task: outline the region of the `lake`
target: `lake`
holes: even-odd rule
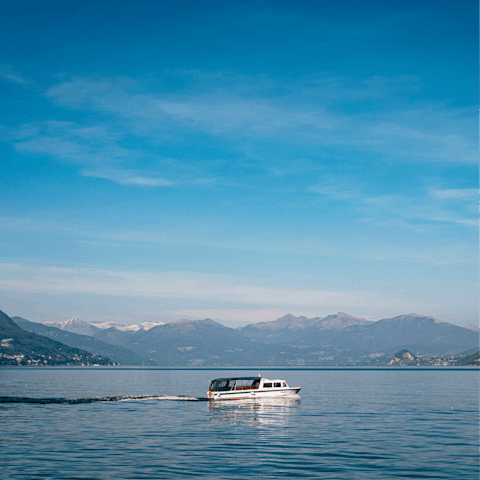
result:
[[[400,478],[479,479],[479,369],[370,369],[354,368],[225,370],[96,367],[76,368],[46,368],[0,368],[0,463],[3,479],[150,479],[195,477],[224,479],[267,478],[378,479]],[[283,378],[292,386],[301,385],[300,398],[215,403],[195,400],[205,396],[208,378],[256,375],[258,371],[268,378]]]

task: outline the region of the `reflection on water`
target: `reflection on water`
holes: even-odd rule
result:
[[[300,396],[290,396],[292,397],[272,398],[263,398],[239,400],[212,401],[208,402],[207,411],[213,415],[208,419],[211,421],[217,421],[232,425],[245,424],[252,426],[270,425],[283,426],[287,424],[288,418],[295,408],[300,402]]]

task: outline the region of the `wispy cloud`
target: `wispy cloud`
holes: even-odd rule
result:
[[[0,65],[0,79],[15,83],[22,85],[26,85],[31,82],[21,73],[13,70],[13,68],[9,65]]]
[[[375,99],[375,103],[421,88],[420,81],[413,77],[393,79],[377,77],[350,82],[347,78],[317,75],[288,82],[263,76],[255,77],[223,72],[177,71],[164,74],[177,76],[189,85],[181,92],[144,85],[129,78],[76,78],[53,87],[45,93],[46,97],[61,105],[88,113],[88,117],[76,116],[77,122],[45,121],[10,129],[10,139],[17,151],[51,156],[59,161],[77,165],[80,175],[108,180],[124,186],[151,188],[237,184],[240,177],[247,186],[251,179],[244,172],[261,177],[282,177],[315,171],[315,181],[309,186],[296,183],[295,187],[338,201],[356,201],[355,208],[361,210],[365,217],[377,215],[376,222],[385,221],[382,212],[410,224],[421,220],[474,227],[476,222],[460,208],[450,208],[444,200],[454,200],[467,193],[451,189],[426,192],[427,201],[419,204],[417,199],[403,198],[371,192],[372,185],[362,185],[344,175],[332,174],[325,165],[342,162],[352,156],[381,155],[388,162],[420,163],[435,162],[473,164],[477,162],[478,141],[471,122],[471,108],[454,109],[439,105],[418,104],[406,109],[400,101],[391,108],[382,108],[371,112],[357,111],[351,108],[352,102]],[[218,157],[218,150],[229,153],[227,163]],[[172,151],[184,160],[172,159]],[[206,160],[210,152],[213,157],[211,162]]]
[[[10,135],[14,142],[14,148],[20,152],[37,153],[51,156],[60,161],[83,165],[103,165],[116,162],[137,159],[142,153],[135,150],[122,148],[117,142],[120,136],[111,132],[109,128],[101,125],[89,126],[84,126],[71,122],[63,122],[47,120],[33,124],[23,125],[17,129],[10,129]]]
[[[210,185],[215,183],[216,179],[198,175],[198,168],[191,167],[180,161],[155,155],[140,148],[130,148],[121,146],[122,138],[125,132],[115,132],[107,125],[82,126],[72,122],[46,121],[25,125],[15,129],[5,129],[1,136],[11,140],[15,149],[20,152],[51,156],[61,162],[78,166],[81,175],[109,180],[122,185],[146,187],[160,187],[184,185]]]
[[[245,170],[265,177],[295,175],[301,172],[319,171],[325,162],[331,162],[323,151],[334,152],[340,162],[354,151],[361,155],[382,153],[389,161],[469,163],[477,162],[477,137],[471,132],[470,109],[447,109],[440,106],[424,106],[409,110],[394,108],[371,113],[351,111],[350,104],[355,100],[389,97],[393,89],[413,90],[418,80],[414,78],[394,80],[378,77],[352,83],[342,77],[310,76],[290,83],[266,77],[251,77],[224,72],[179,71],[168,73],[188,82],[189,88],[184,91],[156,91],[145,94],[146,86],[127,78],[105,78],[98,80],[76,78],[53,87],[45,93],[46,97],[62,105],[89,113],[89,121],[76,115],[76,122],[46,120],[1,131],[3,139],[9,137],[17,151],[51,156],[59,161],[77,165],[81,175],[109,180],[125,186],[152,187],[234,184]],[[359,188],[355,185],[340,185],[326,175],[309,189],[327,197],[346,200],[358,196]],[[217,144],[222,151],[229,152],[228,172],[224,169],[216,149]],[[166,150],[171,157],[172,145],[183,161],[163,157],[161,153]],[[211,163],[206,161],[210,148],[213,157]]]
[[[200,93],[194,91],[180,96],[167,93],[147,94],[134,93],[122,83],[89,82],[83,79],[74,79],[49,90],[46,95],[62,104],[76,106],[82,105],[118,114],[122,117],[130,119],[140,119],[147,124],[143,127],[157,131],[175,129],[194,129],[214,135],[228,135],[241,133],[242,136],[258,138],[277,136],[292,129],[331,129],[333,124],[341,120],[317,108],[311,111],[292,106],[278,105],[274,101],[262,98],[257,92],[251,91],[245,96],[233,91],[224,92],[212,91]]]
[[[475,198],[477,190],[471,189],[447,189],[429,188],[421,195],[390,194],[371,197],[366,196],[359,200],[359,208],[364,213],[365,217],[376,223],[380,223],[386,220],[399,219],[417,228],[424,229],[427,225],[438,224],[449,224],[477,229],[478,223]]]
[[[473,108],[448,109],[440,106],[426,105],[420,108],[377,114],[373,118],[372,114],[362,115],[364,123],[360,127],[361,142],[365,147],[394,156],[415,159],[415,161],[432,162],[443,162],[472,164],[477,163],[478,134],[472,124]]]
[[[311,192],[337,200],[348,200],[361,195],[361,192],[356,183],[353,179],[342,175],[325,175],[320,183],[312,186],[307,189]]]
[[[105,169],[93,170],[89,170],[83,169],[80,173],[85,176],[105,179],[113,181],[122,185],[132,185],[144,187],[160,187],[173,186],[177,184],[176,182],[156,177],[150,177],[141,175],[139,171],[125,170],[117,170],[113,169],[109,170]]]
[[[392,193],[373,196],[370,191],[371,187],[365,180],[342,175],[326,174],[320,183],[309,187],[308,191],[338,202],[349,202],[352,208],[359,212],[359,221],[369,221],[380,225],[396,227],[403,230],[407,228],[417,232],[424,232],[433,226],[438,226],[452,225],[456,227],[478,228],[478,221],[476,211],[476,202],[479,192],[475,189],[450,189],[430,186],[416,189],[403,193]]]
[[[0,290],[8,292],[53,294],[72,293],[149,298],[180,298],[265,306],[280,306],[322,307],[338,305],[347,306],[374,306],[389,301],[390,305],[404,302],[404,298],[368,291],[347,291],[307,289],[239,284],[232,278],[224,276],[200,274],[192,272],[170,273],[147,273],[135,271],[112,271],[84,268],[68,268],[48,267],[20,264],[0,264]]]
[[[478,250],[471,242],[468,237],[452,244],[440,245],[428,242],[425,246],[416,242],[420,237],[406,236],[411,242],[396,244],[390,241],[370,241],[366,244],[361,241],[351,246],[349,237],[345,238],[341,233],[325,238],[315,233],[309,234],[303,231],[286,233],[282,228],[282,235],[272,234],[271,230],[263,231],[258,226],[256,236],[250,233],[244,234],[237,229],[233,230],[224,224],[211,224],[203,218],[195,219],[184,219],[180,222],[166,218],[161,228],[144,229],[112,228],[91,225],[73,220],[57,221],[45,218],[32,218],[0,217],[0,227],[3,233],[52,235],[57,241],[60,235],[68,243],[77,246],[88,246],[125,249],[130,253],[133,249],[158,248],[163,245],[189,246],[213,248],[221,252],[231,252],[232,258],[239,252],[246,252],[263,255],[278,255],[300,262],[306,262],[315,257],[329,259],[392,262],[405,262],[429,265],[457,266],[477,264]],[[436,237],[441,237],[442,231],[431,227],[432,222],[413,221],[402,217],[396,218],[382,212],[372,212],[372,215],[358,220],[356,235],[364,237],[362,224],[375,226],[393,235],[408,230],[427,236],[429,232]]]
[[[375,78],[364,82],[358,81],[352,85],[338,77],[334,79],[309,77],[289,84],[284,81],[281,88],[272,78],[268,89],[268,79],[243,76],[236,81],[229,79],[228,88],[222,87],[221,74],[214,79],[195,71],[194,77],[200,86],[194,82],[190,90],[180,94],[171,92],[139,93],[125,79],[93,81],[77,78],[51,88],[45,95],[64,105],[94,109],[115,114],[131,123],[138,133],[153,135],[169,135],[180,136],[191,130],[202,132],[236,142],[240,138],[247,138],[256,143],[256,150],[262,152],[261,142],[275,141],[281,144],[307,148],[352,146],[365,151],[378,152],[407,160],[461,163],[473,163],[477,161],[477,134],[472,124],[473,108],[453,109],[437,105],[424,104],[406,109],[401,101],[393,104],[387,101],[395,87],[401,92],[401,98],[416,88],[414,77],[405,82],[411,86],[406,89],[404,80],[396,82],[386,78]],[[385,100],[385,108],[368,113],[352,111],[351,102],[353,97]],[[184,72],[187,77],[193,74]]]
[[[436,198],[440,199],[465,200],[472,201],[477,199],[479,195],[479,191],[476,189],[431,189],[431,195]]]

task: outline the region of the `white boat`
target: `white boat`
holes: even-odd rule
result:
[[[210,381],[207,395],[210,400],[224,400],[251,399],[267,397],[283,397],[297,395],[302,387],[289,387],[285,380],[281,379],[272,380],[264,378],[260,376],[254,377],[238,377],[220,378]]]

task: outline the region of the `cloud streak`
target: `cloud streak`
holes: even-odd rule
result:
[[[22,85],[27,85],[31,83],[22,73],[13,70],[13,68],[9,65],[0,65],[0,79]]]
[[[76,78],[48,89],[44,95],[55,103],[75,110],[76,122],[61,122],[49,120],[10,129],[10,139],[18,152],[51,156],[59,161],[77,165],[81,175],[104,179],[126,186],[156,188],[191,185],[235,184],[241,171],[267,177],[298,174],[304,167],[292,168],[292,161],[300,156],[303,166],[308,164],[311,171],[317,170],[333,151],[338,163],[348,159],[353,149],[359,155],[383,155],[390,162],[435,162],[472,164],[477,162],[477,137],[471,126],[471,109],[449,109],[436,105],[425,105],[412,109],[396,106],[369,113],[351,111],[352,102],[389,97],[396,88],[401,97],[419,86],[416,78],[389,79],[381,77],[350,82],[343,77],[309,76],[291,83],[265,77],[251,77],[220,72],[176,71],[169,74],[189,82],[189,87],[180,93],[168,90],[145,93],[145,85],[128,78],[106,78],[99,80]],[[329,179],[310,187],[311,191],[343,201],[358,196],[358,189],[339,188]],[[78,112],[86,113],[95,120],[79,120]],[[219,158],[216,145],[224,152],[229,152],[226,159]],[[219,175],[220,167],[226,160],[229,167]],[[205,155],[212,155],[212,163],[205,160]],[[178,159],[165,159],[173,153]]]
[[[22,264],[0,264],[1,277],[0,282],[0,289],[6,292],[51,294],[76,293],[114,296],[168,298],[177,298],[258,305],[315,307],[335,305],[375,305],[388,299],[392,303],[399,301],[394,295],[380,295],[374,292],[362,291],[331,291],[311,289],[282,288],[278,287],[237,284],[232,278],[226,277],[185,272],[181,273],[146,273],[131,271],[110,271],[85,268],[81,269],[71,268],[41,267]]]
[[[192,129],[229,140],[248,138],[254,142],[278,141],[282,144],[303,144],[302,148],[322,145],[339,147],[352,146],[367,151],[376,152],[418,161],[436,161],[456,163],[477,163],[477,135],[472,125],[473,109],[449,109],[427,104],[414,108],[405,109],[401,104],[394,106],[387,104],[383,110],[374,113],[352,112],[349,99],[352,95],[366,98],[385,95],[388,78],[364,84],[363,92],[357,85],[355,94],[339,80],[323,82],[308,77],[301,83],[283,87],[279,92],[274,79],[270,89],[266,88],[265,79],[242,77],[242,89],[234,83],[226,92],[209,83],[200,93],[194,88],[186,94],[160,93],[136,93],[125,80],[115,81],[108,79],[96,82],[78,78],[49,89],[46,95],[60,104],[93,109],[113,113],[136,124],[141,120],[142,125],[133,127],[147,135],[180,135]],[[275,96],[264,94],[269,91],[278,91]],[[292,93],[296,89],[304,94]],[[256,148],[261,150],[261,143]]]
[[[469,202],[473,201],[478,198],[479,193],[477,189],[431,189],[430,194],[435,198],[446,200],[465,200]]]
[[[400,194],[387,194],[375,196],[369,196],[364,191],[356,196],[359,209],[364,214],[366,219],[376,222],[384,222],[386,218],[404,221],[417,228],[423,229],[428,225],[446,225],[450,224],[461,227],[478,229],[478,219],[476,213],[476,202],[479,192],[475,189],[449,189],[434,187],[426,187],[421,194],[414,195]],[[329,194],[328,190],[321,190],[317,193]],[[330,195],[335,196],[335,191]],[[311,191],[316,191],[314,187]]]
[[[183,185],[206,185],[215,183],[216,179],[212,178],[198,177],[195,169],[177,160],[168,159],[150,153],[139,148],[127,148],[120,145],[122,138],[122,133],[114,133],[111,128],[105,125],[99,125],[88,127],[79,125],[73,122],[61,122],[49,120],[22,126],[16,129],[7,129],[3,132],[3,137],[14,141],[13,146],[18,152],[51,156],[60,162],[79,166],[79,173],[84,176],[98,178],[112,181],[121,185],[145,187],[169,187]],[[169,175],[174,178],[164,178]]]
[[[130,185],[144,187],[169,187],[177,185],[177,182],[152,176],[145,176],[139,171],[107,169],[91,170],[84,169],[79,172],[84,176],[110,180],[122,185]]]
[[[365,261],[402,262],[440,266],[477,265],[478,251],[463,238],[447,246],[436,243],[416,244],[414,250],[409,244],[396,244],[389,242],[376,242],[367,245],[349,246],[349,239],[335,234],[333,240],[300,232],[279,238],[270,231],[258,232],[255,237],[250,234],[242,235],[237,229],[233,230],[217,225],[206,224],[203,219],[185,219],[181,222],[165,219],[162,228],[147,230],[112,228],[99,227],[65,220],[61,222],[45,219],[0,217],[0,227],[5,234],[50,235],[56,239],[61,236],[68,242],[72,242],[77,249],[79,245],[106,248],[124,248],[129,257],[132,249],[159,248],[163,245],[175,245],[180,248],[191,246],[217,249],[235,256],[236,252],[250,252],[254,254],[280,255],[286,258],[293,256],[298,262],[305,262],[310,257],[347,259]],[[393,219],[389,215],[375,217],[373,213],[371,218],[361,220],[360,224],[377,226],[382,230],[391,228],[396,232],[403,230],[418,232],[425,236],[430,231],[425,223]],[[440,229],[435,234],[439,237],[442,233]]]

